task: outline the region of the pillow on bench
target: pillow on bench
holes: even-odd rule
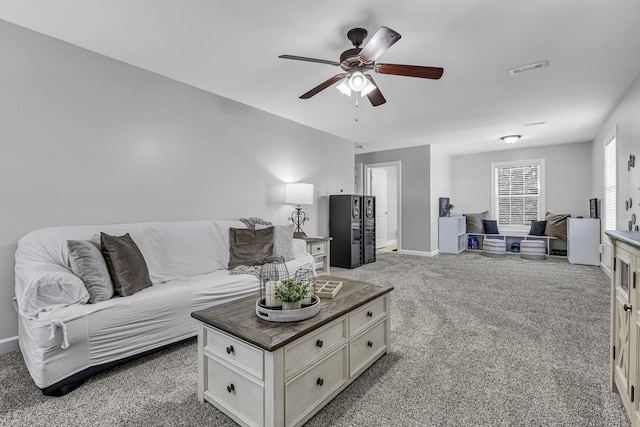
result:
[[[483,234],[485,233],[484,229],[483,220],[489,218],[489,211],[485,211],[480,213],[464,214],[463,215],[466,219],[466,232],[476,234]]]
[[[545,230],[547,222],[546,220],[544,221],[532,221],[531,224],[531,228],[529,234],[529,235],[538,236],[544,236],[545,234]]]
[[[484,233],[487,234],[499,234],[498,228],[496,220],[491,220],[483,219],[482,221],[484,229]]]
[[[567,239],[567,218],[571,217],[571,214],[555,214],[548,212],[547,213],[545,218],[547,222],[545,230],[545,235],[549,236],[553,236],[566,241]]]

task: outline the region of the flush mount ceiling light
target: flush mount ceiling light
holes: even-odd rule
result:
[[[521,135],[507,135],[509,136],[504,136],[500,138],[500,139],[509,144],[512,144],[518,141],[521,137]]]

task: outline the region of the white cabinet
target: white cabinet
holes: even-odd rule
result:
[[[600,265],[600,254],[599,250],[600,240],[600,219],[576,218],[568,218],[567,229],[567,251],[568,261],[573,264]]]
[[[358,307],[352,309],[321,327],[308,331],[301,322],[267,325],[260,326],[279,331],[292,330],[300,337],[272,351],[257,346],[235,335],[202,322],[199,327],[198,346],[198,396],[201,401],[209,401],[242,426],[301,426],[378,359],[390,349],[390,288],[384,294]],[[255,315],[249,310],[236,310],[242,306],[237,303],[232,307],[235,314],[227,326],[236,321],[242,326],[255,325]],[[246,328],[243,332],[248,340],[255,340],[257,335],[266,335]],[[357,302],[358,296],[355,291],[352,303]],[[348,283],[342,291],[343,296],[347,293]],[[342,304],[348,304],[349,298],[345,298]]]
[[[613,269],[611,279],[611,323],[610,378],[612,391],[617,392],[620,396],[633,427],[640,426],[640,395],[638,397],[640,382],[640,285],[638,276],[640,276],[640,233],[606,231],[612,239],[612,265]]]
[[[439,217],[439,234],[438,238],[439,244],[439,253],[445,253],[458,254],[466,249],[467,242],[466,227],[466,218],[463,216],[456,216],[452,217]]]

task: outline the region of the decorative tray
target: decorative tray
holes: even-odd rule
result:
[[[333,281],[317,280],[316,283],[316,290],[315,294],[321,298],[333,299],[342,287],[342,282],[338,281]]]

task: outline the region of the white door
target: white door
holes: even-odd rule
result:
[[[376,232],[376,249],[384,247],[387,245],[387,174],[385,170],[381,168],[371,169],[371,195],[375,196],[375,210]]]

